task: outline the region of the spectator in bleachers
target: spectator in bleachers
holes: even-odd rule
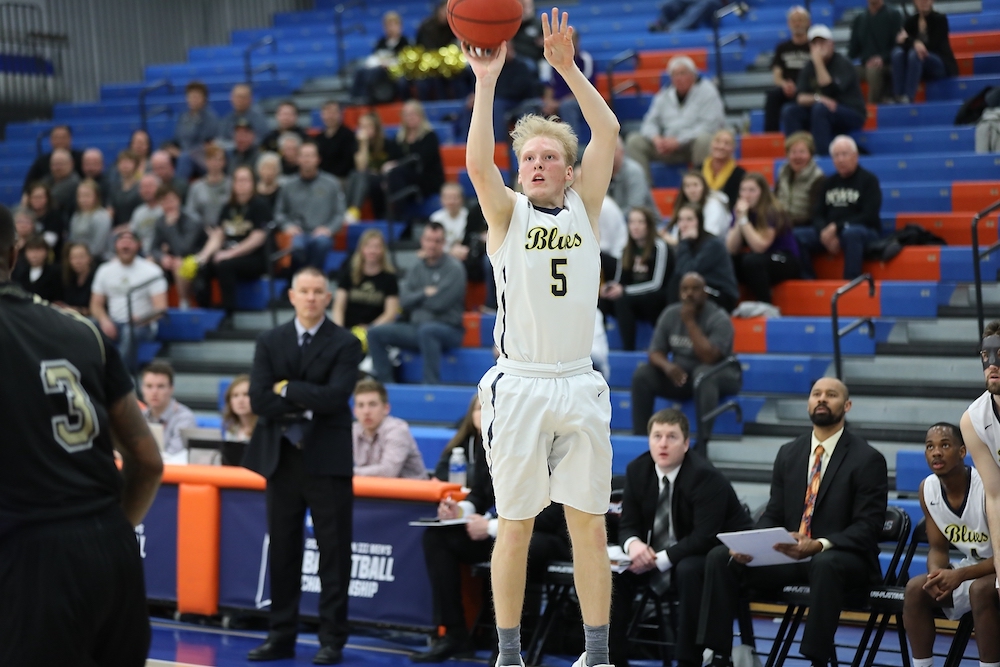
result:
[[[53,204],[49,187],[42,181],[29,186],[26,205],[34,217],[38,231],[44,236],[47,243],[53,248],[61,249],[62,240],[66,232],[67,220],[60,211],[56,210]]]
[[[108,177],[105,173],[104,156],[102,151],[97,148],[88,148],[83,152],[82,159],[82,179],[92,179],[98,186],[101,201],[107,203],[110,191],[110,182]]]
[[[722,7],[720,0],[667,0],[659,9],[660,15],[650,26],[651,32],[678,32],[710,26],[714,12]]]
[[[892,83],[895,101],[908,104],[914,99],[920,82],[937,80],[958,75],[958,65],[950,45],[948,17],[933,10],[933,0],[913,0],[917,13],[906,18],[902,29],[896,37],[896,45],[891,52]]]
[[[281,183],[286,182],[299,173],[299,154],[303,143],[301,139],[297,134],[290,132],[285,132],[278,138],[278,150],[281,157]]]
[[[522,22],[516,34],[508,43],[508,49],[512,43],[520,58],[524,59],[527,63],[533,65],[537,71],[543,61],[543,38],[538,17],[536,13],[534,0],[520,0],[522,5]]]
[[[281,186],[281,160],[278,154],[270,152],[260,154],[256,164],[257,190],[257,195],[266,201],[271,211],[275,210]]]
[[[625,214],[622,208],[607,194],[604,199],[598,221],[600,236],[601,263],[603,276],[613,276],[617,274],[619,269],[619,264],[629,239],[629,231]],[[579,178],[577,170],[575,177]]]
[[[276,204],[274,218],[292,238],[293,264],[297,267],[308,265],[322,270],[328,253],[332,248],[332,237],[342,227],[345,208],[343,191],[339,181],[333,176],[319,170],[319,156],[315,143],[308,142],[301,147],[299,154],[299,173],[283,184]]]
[[[62,265],[62,305],[75,311],[86,317],[90,316],[91,289],[95,273],[94,259],[85,243],[67,242]]]
[[[798,132],[786,138],[785,145],[787,161],[780,169],[775,187],[775,194],[778,200],[791,219],[794,227],[811,226],[813,213],[825,175],[814,159],[815,147],[812,136],[807,132]]]
[[[219,215],[229,196],[231,189],[230,181],[225,172],[225,151],[217,145],[209,145],[204,148],[205,175],[191,184],[185,204],[185,213],[193,220],[203,227],[208,227],[216,225],[219,219]]]
[[[117,178],[109,183],[109,195],[105,203],[112,217],[113,228],[117,228],[128,224],[134,211],[142,202],[138,187],[141,174],[138,170],[139,161],[137,156],[128,150],[123,150],[118,154],[116,162],[116,172]]]
[[[175,156],[177,160],[177,176],[186,183],[195,175],[205,172],[204,148],[219,135],[220,127],[219,119],[215,112],[208,104],[209,90],[201,81],[190,81],[185,88],[187,109],[178,119],[175,127],[174,140],[178,149]]]
[[[134,211],[129,222],[129,228],[140,241],[142,255],[148,257],[151,251],[155,230],[156,221],[163,214],[157,199],[157,193],[163,182],[156,174],[149,173],[142,176],[139,182],[139,192],[142,202]]]
[[[398,12],[391,10],[382,15],[383,35],[376,43],[372,53],[365,61],[363,66],[358,69],[352,82],[351,97],[356,103],[367,104],[392,101],[396,95],[396,87],[389,78],[387,68],[396,63],[399,53],[410,44],[409,40],[403,33],[402,19]]]
[[[333,175],[343,182],[354,169],[354,155],[357,149],[357,145],[354,133],[343,124],[343,115],[339,102],[332,100],[324,102],[321,111],[321,116],[323,124],[322,132],[314,139],[320,154],[321,162],[320,169]]]
[[[354,475],[393,478],[428,479],[427,469],[408,424],[405,420],[389,415],[391,408],[385,386],[375,380],[363,379],[355,386],[353,410],[356,420],[352,425]]]
[[[732,312],[739,300],[739,291],[732,263],[722,239],[706,231],[702,208],[691,202],[680,205],[675,211],[674,218],[678,241],[675,251],[675,264],[668,287],[667,296],[669,304],[678,303],[680,284],[683,276],[693,272],[701,275],[706,283],[706,291],[711,299],[728,312]]]
[[[103,208],[97,183],[88,178],[78,184],[76,196],[76,210],[70,219],[68,235],[67,239],[69,243],[82,243],[86,245],[91,255],[99,261],[103,261],[110,252],[112,247],[110,242],[112,223],[110,214]]]
[[[799,4],[790,8],[787,13],[787,22],[790,34],[790,39],[777,45],[771,63],[771,68],[775,86],[766,92],[764,111],[764,132],[780,132],[781,111],[784,105],[796,100],[798,75],[810,60],[810,51],[808,35],[811,19],[810,12]]]
[[[423,362],[423,383],[437,385],[440,381],[441,350],[461,346],[464,335],[463,317],[466,286],[466,274],[463,265],[445,252],[445,230],[440,223],[430,222],[424,228],[420,241],[420,261],[408,271],[400,286],[400,303],[408,319],[404,322],[389,323],[368,329],[368,343],[373,362],[376,379],[384,383],[393,382],[393,368],[389,358],[388,346],[420,351]]]
[[[238,281],[257,279],[267,272],[267,258],[265,244],[268,233],[266,228],[272,219],[271,210],[263,199],[255,195],[256,190],[253,172],[249,167],[239,167],[232,177],[232,190],[229,200],[220,213],[217,225],[212,226],[208,233],[208,240],[198,253],[197,260],[199,268],[197,293],[199,304],[205,307],[211,303],[211,278],[218,279],[228,326],[236,309],[236,292]]]
[[[345,217],[350,224],[360,219],[362,207],[366,200],[370,200],[375,218],[380,220],[385,215],[385,194],[381,186],[381,168],[388,160],[388,155],[385,138],[380,119],[376,113],[366,113],[359,118],[355,135],[357,143],[357,149],[354,155],[354,170],[345,185],[347,209]]]
[[[469,210],[465,205],[463,188],[459,183],[448,182],[441,187],[440,196],[442,207],[431,214],[429,220],[440,223],[444,227],[446,236],[445,246],[450,255],[452,248],[457,244],[461,245],[464,240],[468,222]],[[459,257],[459,262],[465,259]]]
[[[437,194],[444,182],[444,172],[438,137],[428,121],[422,104],[416,100],[411,100],[402,105],[401,124],[394,141],[387,142],[388,161],[383,164],[382,169],[386,191],[390,194],[398,192],[411,185],[415,185],[419,190],[420,196],[425,198]]]
[[[543,83],[541,113],[545,116],[557,115],[564,122],[570,125],[576,134],[581,145],[586,145],[590,139],[590,127],[584,120],[579,105],[564,79],[543,59],[539,64],[540,78]],[[573,32],[574,63],[593,85],[595,74],[593,55],[579,47],[579,32]]]
[[[99,266],[94,276],[90,308],[92,317],[96,319],[103,333],[116,342],[123,359],[132,371],[136,371],[135,347],[138,343],[154,340],[157,331],[156,320],[167,310],[167,293],[168,285],[159,266],[137,255],[141,246],[135,234],[126,228],[115,235],[115,257]],[[131,327],[129,321],[129,303],[131,303]]]
[[[614,314],[618,323],[623,349],[627,351],[635,351],[636,327],[638,321],[654,324],[666,305],[667,285],[673,268],[672,253],[666,243],[657,235],[655,214],[650,210],[642,208],[631,208],[627,215],[628,238],[616,275],[601,286],[600,297],[610,304],[604,307]]]
[[[240,121],[245,121],[254,132],[257,137],[265,137],[269,131],[269,126],[266,116],[253,105],[252,91],[248,84],[237,84],[231,89],[230,98],[232,109],[220,122],[219,131],[219,138],[226,142],[235,142],[235,130]]]
[[[252,435],[258,419],[257,415],[253,413],[249,395],[250,376],[246,374],[240,374],[233,378],[225,393],[222,413],[223,435],[224,440],[230,442],[241,442],[248,443]]]
[[[711,141],[709,155],[702,165],[701,171],[709,188],[713,191],[724,194],[727,200],[728,208],[732,210],[739,195],[740,184],[747,172],[737,164],[734,157],[736,145],[735,135],[728,129],[722,129],[715,133]]]
[[[860,275],[866,246],[879,239],[881,227],[880,212],[882,200],[881,188],[877,176],[859,165],[857,145],[851,137],[842,135],[832,142],[830,150],[836,172],[824,179],[814,213],[812,227],[797,227],[794,231],[801,251],[805,277],[815,278],[809,253],[825,250],[832,256],[844,251],[844,279],[850,280]]]
[[[844,56],[836,52],[832,33],[826,25],[817,24],[809,28],[808,35],[810,42],[810,62],[806,64],[798,78],[796,102],[785,105],[782,111],[782,126],[786,136],[801,131],[810,131],[814,138],[816,147],[822,156],[828,153],[830,141],[835,134],[852,132],[861,128],[865,122],[867,111],[854,65]]]
[[[541,85],[536,70],[527,65],[523,59],[517,58],[516,49],[508,44],[505,63],[497,78],[493,106],[493,117],[498,120],[494,125],[494,137],[496,142],[506,142],[509,138],[508,128],[520,115],[538,109]],[[456,123],[456,134],[460,142],[467,142],[472,116],[472,110],[475,94],[471,93],[467,96],[465,106]]]
[[[149,166],[148,162],[152,151],[152,144],[150,136],[145,130],[137,129],[131,135],[128,149],[137,157],[137,170],[140,175],[149,171]]]
[[[49,141],[52,151],[60,149],[67,150],[71,153],[75,169],[78,173],[82,173],[82,155],[80,151],[72,148],[72,133],[69,125],[54,125],[49,132]],[[26,193],[31,184],[42,180],[49,175],[50,167],[51,152],[38,155],[26,173],[22,191]]]
[[[333,301],[331,318],[334,323],[353,331],[359,328],[366,332],[370,327],[393,322],[400,312],[399,286],[395,268],[387,251],[381,231],[377,229],[368,229],[361,235],[356,250],[341,267],[337,277],[337,287]]]
[[[736,274],[739,282],[745,285],[758,302],[771,303],[771,288],[783,281],[800,278],[801,273],[800,253],[789,216],[773,196],[764,177],[758,173],[749,173],[742,181],[738,200],[734,209],[734,222],[726,237],[726,246],[733,259]]]
[[[643,119],[640,131],[631,133],[626,142],[626,152],[645,169],[648,181],[653,182],[649,166],[652,160],[673,164],[687,165],[693,163],[701,166],[708,155],[712,135],[723,127],[725,122],[723,102],[714,84],[706,77],[699,77],[694,62],[689,57],[681,55],[672,57],[667,68],[672,83],[658,91]]]
[[[162,452],[165,463],[184,464],[188,462],[187,453],[181,433],[182,429],[193,428],[197,426],[193,412],[187,407],[174,399],[174,370],[167,361],[153,361],[143,369],[141,381],[142,399],[146,405],[143,415],[147,423],[160,425],[163,429],[163,445]]]
[[[654,200],[647,175],[640,164],[632,158],[626,155],[625,144],[620,134],[614,158],[612,176],[608,194],[621,209],[626,209],[641,206],[647,207],[657,212],[659,220],[659,212]]]
[[[682,178],[681,186],[675,199],[673,208],[676,213],[682,206],[689,203],[701,208],[705,231],[722,239],[728,231],[732,217],[729,205],[724,194],[709,188],[702,171],[688,171]],[[676,244],[678,240],[676,214],[662,234],[667,243]]]
[[[882,454],[845,426],[845,417],[851,406],[847,387],[835,378],[823,378],[814,383],[808,399],[808,413],[813,429],[781,447],[773,464],[770,498],[756,528],[778,527],[789,531],[797,543],[775,545],[774,549],[798,562],[764,567],[744,567],[753,559],[745,554],[733,553],[723,544],[708,553],[705,570],[705,585],[697,642],[714,652],[713,666],[732,664],[733,623],[743,587],[765,594],[786,585],[808,585],[808,613],[800,645],[800,653],[815,665],[825,665],[829,661],[844,604],[855,591],[866,596],[872,581],[881,580],[878,539],[885,520],[887,496],[886,462]]]
[[[868,85],[868,103],[878,104],[883,101],[886,79],[891,73],[891,55],[902,26],[902,16],[896,8],[887,6],[883,0],[867,0],[867,9],[856,15],[852,23],[848,54],[849,59],[859,59],[859,77],[864,77]]]
[[[40,235],[36,235],[28,239],[24,247],[24,255],[28,269],[18,274],[20,284],[25,290],[51,302],[59,301],[62,297],[62,286],[60,266],[50,262],[51,248],[44,238]]]
[[[727,312],[708,299],[704,277],[696,273],[687,273],[680,282],[680,302],[667,307],[657,321],[648,353],[648,361],[640,365],[633,374],[631,391],[633,431],[635,435],[648,435],[648,422],[652,415],[655,397],[660,396],[680,401],[692,398],[695,378],[703,374],[733,352],[734,328]],[[717,407],[720,395],[737,393],[741,386],[741,375],[738,369],[728,368],[700,382],[701,394],[697,413],[702,416]],[[704,434],[699,430],[699,438],[706,439],[710,436],[712,425],[708,424]],[[671,352],[673,356],[672,362],[668,357]]]
[[[168,151],[164,150],[157,150],[150,156],[150,171],[159,178],[162,184],[169,185],[177,192],[181,199],[182,204],[186,201],[189,187],[188,180],[179,176],[175,169],[173,159]]]
[[[236,121],[233,134],[233,145],[227,156],[227,169],[230,177],[238,167],[248,167],[253,169],[260,154],[260,150],[257,144],[257,136],[253,126],[249,120],[242,118]]]
[[[35,216],[31,209],[26,206],[19,206],[13,209],[13,215],[16,233],[14,247],[17,253],[16,261],[11,273],[11,282],[22,282],[23,274],[27,272],[27,261],[25,257],[25,247],[28,240],[41,232],[41,227],[37,224]]]
[[[81,179],[74,170],[72,157],[68,150],[62,149],[57,149],[52,152],[50,160],[50,173],[43,181],[49,188],[53,208],[59,212],[67,220],[75,207],[76,191]]]
[[[415,46],[422,47],[428,51],[436,51],[441,48],[446,47],[456,42],[456,38],[447,20],[447,0],[441,0],[435,7],[431,15],[422,21],[417,30],[415,41]],[[467,92],[467,85],[460,81],[465,77],[460,76],[449,79],[438,76],[428,76],[413,82],[417,98],[421,100],[444,99],[456,99],[463,98]]]
[[[260,145],[263,150],[279,151],[279,139],[283,133],[290,132],[296,134],[300,140],[305,141],[307,136],[303,129],[299,126],[299,110],[295,103],[290,100],[285,100],[278,104],[275,114],[276,127],[265,136]]]
[[[207,240],[204,227],[200,221],[190,216],[182,209],[180,196],[172,186],[166,184],[159,187],[157,194],[157,200],[162,212],[155,224],[153,241],[149,258],[160,267],[168,277],[172,277],[177,289],[180,308],[185,309],[189,308],[191,293],[191,284],[183,268],[185,258],[196,253],[204,246]]]
[[[688,419],[680,410],[669,408],[658,411],[650,418],[648,450],[628,464],[625,476],[617,541],[632,560],[628,570],[614,577],[611,630],[611,662],[617,667],[629,667],[627,634],[636,594],[648,588],[659,594],[671,593],[677,598],[675,656],[678,667],[696,667],[702,664],[702,649],[695,642],[704,582],[705,558],[710,550],[719,544],[718,533],[752,529],[752,520],[726,476],[716,469],[700,451],[690,451],[690,427]]]
[[[936,638],[935,609],[939,609],[949,620],[958,621],[966,614],[972,612],[981,666],[1000,662],[1000,616],[996,588],[997,578],[993,558],[994,547],[987,520],[986,506],[987,498],[979,471],[964,464],[966,449],[960,428],[954,424],[939,422],[928,429],[925,441],[925,455],[931,474],[920,482],[918,495],[924,519],[929,550],[926,559],[927,573],[915,575],[907,582],[904,596],[903,623],[909,639],[915,667],[934,667],[933,646]],[[951,549],[961,551],[963,558],[956,564],[952,562]]]

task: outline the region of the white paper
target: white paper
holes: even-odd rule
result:
[[[460,525],[466,524],[469,522],[468,518],[445,519],[425,518],[409,522],[410,526],[428,527]]]
[[[608,545],[607,550],[612,572],[619,573],[626,571],[632,563],[629,557],[619,545]]]
[[[783,528],[776,528],[759,529],[717,534],[719,540],[734,552],[752,556],[753,560],[746,565],[752,567],[807,562],[809,558],[796,560],[774,549],[775,544],[796,544],[796,540],[792,537],[790,532]]]

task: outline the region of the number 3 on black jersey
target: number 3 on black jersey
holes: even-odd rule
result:
[[[54,415],[51,420],[54,437],[67,452],[74,453],[92,448],[94,438],[99,434],[99,424],[96,412],[88,394],[81,384],[80,372],[72,363],[65,359],[42,361],[40,369],[40,377],[46,394],[64,394],[68,405],[67,413]]]
[[[567,279],[565,274],[561,272],[561,268],[567,265],[568,262],[566,258],[553,258],[551,261],[551,274],[554,281],[557,281],[551,287],[551,292],[553,296],[560,297],[566,296],[567,292]]]

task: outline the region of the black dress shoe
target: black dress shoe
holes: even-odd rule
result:
[[[247,656],[247,660],[252,661],[271,661],[295,657],[295,645],[294,641],[283,641],[268,639],[264,643],[248,652]]]
[[[320,648],[312,660],[313,664],[324,665],[332,665],[341,663],[343,660],[343,654],[342,649],[329,645]]]
[[[411,654],[410,660],[415,663],[439,663],[453,657],[467,658],[474,654],[474,650],[467,637],[458,637],[446,635],[433,643],[429,651]]]

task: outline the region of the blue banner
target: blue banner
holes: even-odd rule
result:
[[[350,620],[427,628],[433,627],[430,593],[422,547],[423,529],[407,526],[409,521],[435,513],[436,505],[427,503],[355,498],[351,579],[348,587]],[[221,496],[220,576],[219,603],[222,607],[261,610],[269,608],[268,543],[265,496],[262,492],[222,489]],[[307,513],[304,537],[301,614],[314,617],[318,615],[319,583],[319,552],[312,530],[311,519]]]
[[[178,486],[170,484],[165,484],[160,487],[152,505],[143,520],[135,529],[137,539],[144,564],[147,599],[173,601],[177,601],[177,577]]]

